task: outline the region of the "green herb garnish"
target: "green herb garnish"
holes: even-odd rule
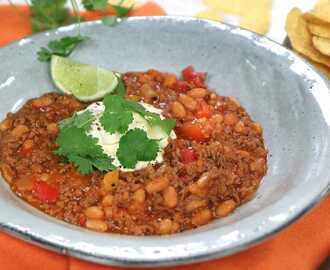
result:
[[[130,11],[132,10],[133,6],[133,5],[129,7],[123,7],[122,4],[124,0],[120,0],[122,1],[117,5],[113,5],[113,4],[111,5],[113,9],[115,9],[116,12],[119,17],[123,17],[127,16]]]
[[[103,10],[109,5],[116,11],[117,15],[117,16],[122,17],[127,16],[130,11],[132,10],[133,6],[127,7],[122,6],[122,4],[124,0],[122,0],[117,4],[108,4],[108,1],[106,0],[83,0],[82,2],[85,8],[86,9],[92,11],[98,10],[97,11]]]
[[[89,110],[85,110],[85,111],[78,114],[76,112],[72,117],[62,120],[59,125],[61,129],[69,128],[71,127],[75,127],[83,129],[87,132],[90,128],[92,123],[95,119],[95,117]]]
[[[146,118],[152,126],[158,126],[162,129],[169,135],[176,125],[176,121],[173,119],[161,119],[159,115],[154,113],[147,112]]]
[[[78,170],[81,174],[88,174],[92,173],[95,168],[101,171],[106,171],[115,169],[112,163],[112,159],[105,154],[102,149],[97,143],[97,139],[96,139],[89,135],[87,135],[84,129],[73,126],[61,128],[60,133],[56,140],[56,144],[60,147],[54,152],[58,155],[65,156],[69,161],[73,163],[77,166]]]
[[[33,32],[39,32],[71,24],[75,22],[80,22],[80,18],[79,7],[76,0],[32,0],[26,2],[29,7],[31,13],[30,20],[31,27]],[[111,26],[115,25],[117,22],[116,17],[122,17],[127,16],[133,7],[133,5],[129,7],[122,6],[123,0],[116,4],[109,4],[107,0],[82,0],[82,3],[85,9],[92,11],[106,11],[107,7],[110,6],[117,12],[117,16],[106,16],[102,18],[102,22],[106,25]],[[75,14],[75,16],[70,15],[70,10],[67,6],[68,2],[70,2]],[[9,3],[15,7],[17,7],[9,0],[8,1]]]
[[[32,12],[32,28],[36,31],[40,31],[48,29],[57,27],[64,24],[64,20],[67,20],[69,13],[67,9],[65,8],[66,0],[32,0],[30,8]],[[52,55],[56,55],[65,57],[69,56],[76,47],[87,38],[80,36],[80,14],[78,5],[76,0],[70,0],[74,11],[76,20],[78,24],[78,34],[75,36],[67,36],[62,38],[58,40],[53,40],[49,42],[47,48],[43,47],[37,52],[38,58],[39,61],[46,62],[50,61]],[[71,19],[70,23],[74,22]],[[36,29],[37,25],[40,28]]]
[[[118,22],[118,18],[115,16],[104,16],[103,18],[102,16],[102,20],[101,18],[103,24],[107,26],[111,26],[109,27],[116,25]]]
[[[103,102],[105,106],[105,110],[101,118],[100,117],[100,122],[106,131],[112,133],[118,132],[122,134],[126,132],[128,129],[129,124],[133,121],[132,111],[127,107],[126,100],[120,96],[116,95],[109,95],[104,98]]]
[[[177,122],[173,119],[161,119],[159,115],[159,114],[154,113],[146,111],[144,107],[141,105],[137,103],[130,101],[128,101],[129,105],[128,106],[134,111],[138,113],[142,116],[148,121],[151,126],[157,126],[161,127],[169,136],[176,123]]]
[[[41,61],[45,62],[50,61],[52,55],[56,55],[65,57],[69,56],[78,45],[83,42],[87,38],[77,35],[79,36],[67,36],[62,38],[58,40],[53,40],[48,43],[48,48],[43,47],[37,52],[38,56],[38,60]]]
[[[108,5],[108,0],[82,0],[82,3],[86,10],[94,11],[97,10],[104,10]]]
[[[129,100],[125,100],[122,96],[116,95],[108,95],[103,100],[105,109],[99,120],[105,131],[111,134],[118,132],[122,134],[116,155],[122,166],[126,168],[134,168],[139,161],[150,161],[155,159],[159,150],[159,142],[153,139],[149,139],[145,131],[137,128],[128,130],[129,124],[133,122],[133,113],[138,113],[151,125],[160,127],[169,135],[175,125],[175,120],[171,119],[161,119],[158,114],[148,112],[141,104]],[[59,123],[60,132],[55,143],[59,146],[55,153],[65,157],[69,161],[76,165],[80,173],[85,174],[89,174],[95,169],[103,171],[112,170],[116,167],[112,164],[113,159],[105,154],[97,139],[92,137],[88,132],[91,128],[92,123],[98,118],[90,110],[76,113],[70,118],[63,120]]]
[[[121,76],[117,74],[116,76],[118,80],[118,84],[113,93],[114,95],[118,95],[123,97],[125,95],[126,91],[124,82],[121,77]]]
[[[156,140],[149,139],[145,131],[140,129],[132,129],[127,132],[120,140],[118,149],[117,154],[118,159],[125,168],[129,168],[134,169],[138,161],[150,161],[155,159],[159,150],[159,146]]]
[[[33,32],[37,32],[55,28],[64,25],[70,24],[74,22],[74,19],[78,24],[78,32],[77,36],[71,36],[63,37],[62,39],[49,42],[48,47],[42,47],[37,53],[39,61],[46,62],[50,61],[52,55],[56,55],[65,57],[69,56],[78,45],[86,39],[80,35],[80,14],[79,7],[76,0],[70,0],[75,16],[70,16],[70,12],[66,6],[68,0],[32,0],[30,6],[31,14],[31,24]],[[83,0],[82,3],[87,10],[105,10],[109,4],[108,5],[108,0]],[[126,16],[133,7],[133,6],[128,8],[121,6],[123,1],[122,1],[117,5],[110,4],[115,10],[118,16],[121,17]],[[119,22],[117,16],[106,16],[102,18],[103,25],[113,26]]]
[[[70,16],[69,10],[66,6],[66,0],[32,0],[30,6],[31,15],[30,18],[31,27],[33,32],[38,32],[47,30],[55,28],[61,26],[73,23],[74,21],[74,17]]]
[[[109,95],[104,98],[103,102],[105,106],[105,110],[100,120],[102,125],[106,131],[112,133],[116,132],[125,133],[128,129],[129,124],[133,122],[133,112],[138,113],[148,121],[150,125],[158,125],[169,135],[171,131],[175,126],[176,123],[174,119],[161,119],[158,114],[146,111],[144,107],[140,104],[132,101],[126,100],[122,97],[118,95]]]
[[[61,121],[59,125],[60,129],[60,133],[56,140],[56,144],[60,147],[55,152],[56,154],[64,156],[71,162],[77,166],[79,172],[83,174],[90,174],[95,168],[101,171],[107,171],[115,168],[112,164],[112,159],[107,156],[103,151],[101,147],[97,144],[97,140],[91,136],[86,134],[95,118],[93,114],[87,110],[79,114],[75,114],[70,118]]]

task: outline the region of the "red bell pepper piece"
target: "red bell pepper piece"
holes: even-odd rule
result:
[[[185,123],[176,129],[176,131],[178,134],[180,136],[185,139],[200,141],[203,141],[209,138],[210,134],[204,129],[203,125],[199,123],[193,123],[189,122]]]
[[[184,81],[178,81],[174,83],[173,89],[177,92],[183,93],[189,91],[191,88],[189,84],[190,83],[188,83]]]
[[[191,65],[187,67],[182,71],[182,76],[185,81],[195,86],[196,87],[205,87],[204,82],[206,78],[206,73],[204,72],[196,72],[193,67]]]
[[[185,148],[180,150],[180,159],[182,163],[189,163],[194,161],[197,160],[197,156],[194,150],[192,149]]]
[[[196,114],[197,119],[198,118],[207,118],[207,119],[211,117],[212,115],[211,105],[210,107],[203,99],[199,99],[198,102],[198,106]]]
[[[59,196],[59,190],[58,186],[52,185],[47,183],[43,181],[35,181],[33,187],[32,192],[35,197],[41,201],[45,203],[55,203],[57,200]]]

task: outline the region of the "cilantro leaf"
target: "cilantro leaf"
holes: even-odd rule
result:
[[[128,108],[133,111],[140,114],[141,116],[145,116],[147,113],[147,112],[144,107],[140,104],[136,102],[129,100],[127,100],[126,103],[127,108]]]
[[[48,48],[55,54],[66,56],[68,56],[73,50],[76,46],[84,40],[82,37],[78,36],[68,36],[64,37],[59,40],[53,40],[48,43]]]
[[[66,6],[66,0],[32,0],[30,6],[29,6],[31,14],[30,19],[31,27],[33,32],[38,32],[56,28],[56,27],[69,24],[73,22],[73,17],[70,16],[69,10]]]
[[[161,119],[159,115],[155,114],[153,114],[153,116],[147,119],[151,125],[158,126],[159,126],[165,131],[167,135],[170,135],[171,131],[173,130],[176,125],[176,120],[174,119]]]
[[[124,96],[126,92],[125,85],[121,77],[116,75],[116,76],[118,80],[118,84],[113,93],[115,95]]]
[[[62,120],[59,124],[60,128],[62,129],[64,128],[75,127],[84,129],[85,131],[89,130],[92,123],[95,119],[94,115],[88,110],[78,114],[76,112],[72,117]]]
[[[118,18],[115,16],[105,16],[101,18],[103,25],[110,26],[110,27],[116,25],[118,22]]]
[[[153,160],[157,157],[158,149],[159,151],[159,146],[156,140],[149,139],[145,131],[140,129],[133,129],[128,131],[125,135],[120,138],[119,147],[116,154],[121,164],[126,168],[135,168],[138,161],[149,161]]]
[[[61,129],[59,135],[56,140],[56,144],[60,147],[56,151],[56,153],[62,155],[71,154],[75,154],[79,153],[82,156],[94,155],[98,156],[99,154],[103,152],[100,146],[97,146],[97,142],[95,138],[92,137],[85,134],[84,130],[80,129],[76,127],[66,127],[68,128]]]
[[[134,5],[129,6],[131,7],[126,7],[122,6],[122,4],[124,0],[121,0],[118,5],[110,4],[110,5],[116,12],[119,17],[123,17],[127,16],[129,12],[133,9]]]
[[[47,48],[43,47],[37,52],[38,58],[38,60],[42,62],[46,62],[50,61],[52,54]]]
[[[79,128],[83,128],[84,130],[88,130],[90,127],[92,123],[95,119],[94,115],[88,110],[86,110],[83,112],[75,115],[75,116],[74,120],[73,125]]]
[[[127,110],[126,107],[126,100],[122,97],[118,95],[108,95],[103,99],[103,103],[105,106],[105,110],[111,112],[121,112]]]
[[[68,118],[65,119],[59,122],[59,126],[61,130],[62,129],[72,127],[74,126],[74,118],[76,114],[75,113],[72,117]]]
[[[129,124],[133,122],[133,116],[131,112],[124,112],[126,111],[120,112],[111,112],[108,111],[104,112],[100,120],[101,123],[105,130],[111,133],[112,134],[116,132],[117,131],[122,134],[126,132],[128,129]]]
[[[54,153],[58,155],[65,156],[70,162],[74,163],[77,167],[79,172],[83,174],[87,174],[92,172],[94,167],[102,171],[110,170],[116,168],[112,163],[112,159],[105,154],[102,149],[100,145],[97,144],[97,139],[96,139],[89,135],[87,135],[84,129],[73,126],[61,127],[59,135],[56,140],[56,144],[58,145],[58,149]]]
[[[98,11],[106,9],[107,6],[110,5],[116,12],[119,17],[122,17],[127,16],[127,15],[131,10],[133,7],[133,5],[129,7],[126,7],[122,6],[123,0],[118,3],[119,4],[108,4],[108,0],[82,0],[82,3],[85,8],[85,9],[93,11],[98,10]]]
[[[133,119],[132,111],[128,110],[126,105],[126,101],[120,96],[116,95],[109,95],[104,98],[103,102],[105,106],[105,110],[101,118],[100,117],[100,122],[106,131],[110,132],[112,134],[117,131],[121,133],[125,133],[128,129],[129,124],[132,123]]]
[[[79,172],[84,175],[85,175],[89,174],[93,172],[93,165],[90,161],[89,159],[83,158],[77,155],[73,154],[69,154],[68,157],[69,162],[75,163],[77,167]]]
[[[53,40],[48,43],[48,48],[43,47],[37,52],[39,61],[50,61],[52,55],[57,55],[66,57],[70,55],[77,46],[81,43],[86,40],[86,38],[81,36],[67,36],[57,40]]]
[[[86,9],[91,11],[96,10],[101,10],[105,9],[108,5],[108,0],[82,0],[82,3],[85,8]]]
[[[93,160],[93,164],[98,170],[103,171],[115,170],[117,168],[110,162],[109,161],[109,157],[107,156],[105,157],[98,157]],[[111,159],[110,161],[112,161]]]
[[[121,133],[125,133],[128,129],[129,124],[133,121],[133,117],[132,113],[134,112],[139,114],[143,117],[148,121],[150,125],[158,125],[169,135],[171,131],[176,125],[176,121],[173,119],[161,119],[159,115],[155,113],[148,112],[142,105],[134,101],[126,100],[122,97],[117,95],[110,95],[104,98],[103,102],[105,106],[105,111],[100,121],[106,131],[113,133],[117,131]]]
[[[161,119],[159,115],[158,114],[146,111],[144,107],[140,104],[132,101],[127,101],[128,106],[134,111],[138,113],[146,119],[150,124],[151,125],[155,125],[159,126],[169,135],[176,124],[176,121],[173,119]]]

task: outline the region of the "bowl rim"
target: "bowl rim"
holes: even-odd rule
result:
[[[82,259],[102,264],[132,267],[143,267],[170,266],[203,261],[232,254],[255,245],[260,242],[267,239],[296,220],[318,203],[325,195],[330,187],[330,169],[323,165],[319,176],[321,180],[309,191],[307,195],[296,200],[290,198],[292,194],[304,194],[304,189],[301,185],[289,192],[287,196],[253,215],[256,225],[253,229],[238,230],[233,223],[229,238],[215,238],[215,243],[208,243],[206,235],[215,235],[219,228],[203,231],[198,231],[193,235],[187,235],[183,233],[162,237],[144,237],[146,244],[146,249],[139,254],[128,247],[124,250],[124,246],[111,247],[112,254],[103,246],[99,247],[82,241],[69,241],[55,233],[64,232],[78,236],[83,236],[87,230],[77,230],[75,226],[50,218],[41,218],[47,215],[42,214],[33,215],[29,212],[19,209],[0,198],[0,206],[7,207],[9,211],[0,212],[0,229],[18,237],[48,249],[73,256]],[[218,22],[182,16],[142,16],[126,18],[122,20],[129,23],[136,21],[165,21],[175,23],[187,23],[191,22],[214,28],[218,30],[227,31],[246,38],[252,40],[254,44],[277,53],[286,53],[292,62],[303,66],[304,70],[302,75],[318,84],[320,91],[324,90],[329,98],[330,92],[324,77],[302,58],[284,47],[268,38],[238,27],[232,26]],[[59,31],[70,31],[76,29],[77,25],[70,25],[27,37],[36,41],[43,35],[55,36]],[[126,242],[141,240],[141,237],[127,236],[120,236],[111,234],[112,240],[122,242],[123,246]],[[44,227],[39,231],[35,228],[34,223],[38,223],[42,226],[47,225],[56,231],[53,235]],[[80,28],[91,27],[102,23],[100,21],[83,22]],[[266,220],[263,215],[266,210],[274,212],[273,220]],[[326,153],[323,162],[330,161],[330,156],[326,151],[330,152],[330,145],[321,151]],[[88,231],[98,244],[101,238],[101,234]],[[4,47],[18,48],[19,40]],[[328,123],[328,132],[330,138],[330,123]],[[166,246],[166,250],[159,247],[163,245]],[[276,208],[280,207],[285,210],[280,211]],[[252,218],[247,216],[245,222]],[[29,220],[23,218],[28,216]],[[265,224],[269,226],[260,226]],[[285,208],[288,204],[290,207]]]

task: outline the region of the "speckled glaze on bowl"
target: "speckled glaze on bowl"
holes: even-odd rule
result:
[[[0,225],[2,229],[21,238],[46,248],[98,263],[113,265],[138,266],[175,265],[200,261],[228,255],[251,246],[281,230],[311,208],[326,194],[330,181],[330,92],[326,81],[308,64],[293,53],[266,38],[258,36],[248,31],[213,22],[181,17],[141,17],[128,19],[113,28],[104,26],[97,22],[85,22],[81,28],[82,33],[91,39],[75,51],[72,57],[81,61],[124,72],[154,68],[165,71],[178,72],[188,64],[192,64],[199,70],[207,71],[209,75],[208,83],[220,94],[236,96],[254,119],[262,124],[269,153],[269,170],[257,194],[256,198],[241,207],[230,216],[213,222],[198,229],[170,236],[138,237],[91,232],[51,218],[34,209],[12,194],[4,182],[0,181]],[[77,26],[70,26],[24,39],[0,50],[0,118],[4,117],[6,112],[15,111],[28,99],[54,89],[49,76],[48,65],[36,61],[36,51],[51,39],[75,33]]]

